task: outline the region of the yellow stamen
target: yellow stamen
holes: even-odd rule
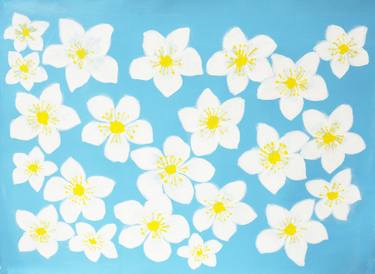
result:
[[[74,188],[73,189],[73,194],[77,196],[83,196],[85,192],[85,189],[82,184],[76,184]]]
[[[173,66],[173,58],[172,60],[171,56],[167,55],[161,55],[159,61],[160,66],[165,67],[163,68],[167,68]]]
[[[156,220],[152,220],[151,222],[147,223],[147,227],[150,231],[154,232],[158,231],[158,230],[160,226],[160,222]]]
[[[293,236],[296,232],[297,230],[295,225],[291,223],[287,225],[284,229],[284,233],[288,235],[289,236]]]
[[[36,115],[38,123],[43,125],[47,125],[49,120],[49,116],[48,112],[44,111],[39,111],[41,112],[37,112]]]
[[[125,130],[125,125],[121,122],[116,120],[111,122],[110,123],[110,130],[112,134],[120,134],[124,132]]]
[[[223,203],[221,202],[216,202],[213,206],[213,211],[217,214],[218,214],[226,210],[226,209]]]
[[[219,117],[216,115],[211,115],[209,116],[208,117],[206,123],[208,129],[214,129],[218,128],[219,124]]]
[[[337,199],[339,195],[339,193],[337,192],[327,192],[326,195],[328,200],[332,201]]]

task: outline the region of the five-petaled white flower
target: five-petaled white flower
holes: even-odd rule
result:
[[[4,35],[4,39],[14,40],[14,48],[19,52],[24,50],[28,47],[32,50],[39,51],[43,49],[43,41],[41,37],[47,29],[49,27],[49,23],[44,21],[32,21],[27,17],[18,13],[14,13],[12,19],[12,25],[5,30]]]
[[[269,37],[265,35],[257,35],[249,41],[239,27],[235,27],[228,32],[224,37],[223,42],[223,50],[215,53],[209,60],[207,64],[207,73],[211,75],[220,76],[227,75],[227,84],[229,89],[232,94],[237,95],[246,89],[249,79],[256,82],[260,82],[269,77],[272,76],[272,69],[267,58],[273,53],[277,46],[275,42]]]
[[[284,247],[287,256],[295,263],[299,266],[304,266],[306,253],[308,248],[308,244],[317,244],[328,239],[328,235],[325,226],[317,221],[311,220],[314,208],[314,200],[308,199],[297,203],[292,207],[290,211],[277,205],[268,204],[266,208],[266,216],[270,228],[264,230],[257,236],[256,243],[256,247],[260,253],[272,253],[277,251]]]
[[[153,142],[153,132],[150,123],[144,120],[138,120],[140,113],[140,105],[138,101],[135,97],[127,96],[122,97],[116,107],[111,98],[104,96],[97,96],[92,98],[87,102],[87,106],[91,115],[98,121],[92,121],[85,126],[82,131],[82,141],[93,145],[100,146],[106,139],[104,154],[106,158],[114,162],[126,162],[129,155],[129,142],[136,144],[149,144]]]
[[[166,38],[158,32],[154,30],[149,30],[143,34],[143,48],[145,55],[132,61],[129,71],[131,78],[141,80],[148,80],[153,79],[155,85],[165,97],[169,97],[181,88],[183,81],[181,75],[186,76],[193,76],[203,74],[202,68],[201,59],[198,53],[194,48],[188,47],[190,32],[190,28],[179,28],[168,34]]]
[[[25,210],[16,210],[16,221],[18,225],[24,232],[18,243],[18,248],[20,252],[30,252],[36,250],[45,258],[49,258],[55,254],[58,250],[58,245],[57,241],[65,241],[69,239],[74,235],[74,231],[68,224],[58,221],[58,215],[54,206],[50,205],[42,209],[36,216],[30,212]]]
[[[204,159],[192,157],[189,161],[190,153],[190,148],[179,136],[170,136],[165,141],[163,145],[163,154],[159,149],[152,147],[139,148],[131,153],[131,157],[138,167],[147,171],[138,177],[137,184],[139,190],[146,199],[150,199],[151,197],[163,194],[163,189],[168,197],[177,202],[185,204],[189,204],[194,196],[194,189],[190,179],[200,183],[209,181],[213,177],[215,170],[211,163]]]
[[[365,44],[367,31],[367,27],[363,26],[360,26],[353,29],[347,34],[344,29],[336,25],[331,25],[327,27],[325,40],[317,44],[314,49],[324,61],[330,61],[330,65],[333,73],[339,78],[343,77],[349,69],[350,66],[363,66],[369,64],[369,57],[367,51],[363,48]]]
[[[156,196],[146,202],[144,206],[134,200],[127,201],[117,204],[114,208],[115,216],[123,223],[130,226],[123,229],[119,237],[119,243],[127,248],[134,248],[143,244],[144,252],[146,256],[153,261],[160,262],[167,260],[171,254],[171,248],[170,243],[179,243],[190,236],[190,231],[189,224],[183,216],[177,215],[172,215],[172,204],[169,198],[164,195]]]
[[[337,219],[341,220],[346,221],[350,210],[350,205],[360,200],[361,200],[361,195],[359,190],[357,186],[351,184],[352,175],[351,174],[351,169],[348,168],[343,170],[335,175],[329,183],[324,180],[311,180],[306,183],[306,187],[309,193],[314,196],[321,199],[316,205],[315,212],[319,219],[323,220],[332,214]]]
[[[222,240],[227,241],[234,235],[237,229],[237,225],[246,225],[253,221],[258,216],[250,206],[245,203],[241,202],[246,193],[246,184],[242,181],[235,181],[227,184],[220,189],[217,188],[214,184],[208,183],[203,183],[195,186],[196,199],[200,204],[204,205],[204,208],[198,209],[194,214],[193,219],[193,223],[196,229],[201,232],[207,230],[212,226],[213,234],[218,238]]]
[[[8,62],[11,69],[7,72],[5,82],[8,84],[15,84],[19,83],[29,92],[35,83],[39,83],[47,80],[48,76],[44,68],[38,65],[40,62],[38,53],[34,52],[29,54],[24,57],[17,52],[11,51],[8,54]]]
[[[328,91],[324,79],[320,76],[316,74],[320,61],[319,57],[316,53],[312,52],[306,54],[295,63],[290,58],[277,54],[272,55],[273,76],[263,81],[261,85],[258,87],[257,94],[258,99],[265,100],[272,100],[280,98],[279,105],[283,116],[290,120],[294,119],[303,109],[304,99],[312,101],[320,101],[325,100],[328,96]]]
[[[72,128],[79,124],[80,124],[80,119],[75,110],[62,104],[63,102],[63,98],[59,84],[53,84],[44,89],[39,98],[27,93],[17,93],[16,98],[16,107],[21,115],[12,121],[10,127],[10,134],[11,138],[25,141],[30,140],[38,136],[38,143],[46,153],[51,153],[57,149],[60,145],[60,135],[59,131],[64,131]]]
[[[84,252],[87,258],[93,262],[97,262],[102,254],[105,258],[114,259],[118,257],[118,254],[115,246],[111,240],[115,234],[117,229],[115,224],[109,224],[105,225],[96,232],[94,228],[90,224],[80,222],[75,225],[77,235],[71,238],[69,242],[69,249],[74,252]]]
[[[59,24],[60,39],[62,43],[48,46],[43,55],[43,63],[59,68],[66,67],[65,74],[68,85],[71,92],[85,84],[91,76],[99,82],[108,83],[117,83],[118,73],[118,65],[115,59],[107,55],[111,42],[111,38],[113,30],[112,26],[108,24],[100,24],[90,28],[86,33],[82,26],[76,21],[68,19],[60,19]]]
[[[19,153],[15,153],[13,156],[13,161],[16,166],[14,170],[12,175],[14,184],[19,184],[29,182],[31,186],[34,190],[38,192],[41,188],[43,184],[45,177],[51,175],[57,171],[57,167],[54,163],[49,161],[45,161],[43,152],[38,147],[34,147],[29,154]]]
[[[216,267],[216,253],[219,252],[222,247],[222,244],[216,240],[211,240],[204,242],[200,235],[196,233],[193,233],[189,240],[188,245],[180,247],[177,251],[177,254],[182,257],[188,259],[188,264],[191,269],[195,269],[199,268],[202,264],[211,267]]]
[[[364,141],[361,136],[355,133],[347,132],[351,129],[353,122],[353,115],[352,108],[348,105],[340,105],[328,116],[316,110],[308,110],[303,113],[303,122],[306,129],[313,138],[301,149],[301,154],[305,159],[314,160],[320,158],[323,168],[329,173],[331,173],[344,162],[345,154],[356,154],[364,150],[366,146]]]
[[[280,138],[276,130],[267,124],[260,123],[257,128],[257,142],[259,147],[249,150],[242,154],[238,161],[238,165],[245,171],[250,174],[258,174],[258,177],[263,186],[272,193],[275,194],[283,187],[287,178],[294,180],[302,180],[306,178],[306,169],[305,162],[302,156],[298,153],[308,140],[308,136],[304,133],[300,131],[293,131],[289,132]]]
[[[230,99],[221,104],[217,96],[216,97],[210,89],[205,89],[198,98],[196,107],[186,107],[178,111],[178,115],[183,127],[187,132],[191,132],[191,146],[194,153],[199,156],[210,154],[215,151],[219,144],[225,148],[230,149],[235,149],[238,147],[240,140],[240,132],[237,124],[241,121],[244,112],[245,102],[243,99],[238,97]]]
[[[64,178],[55,176],[48,180],[44,189],[44,199],[51,202],[62,201],[60,205],[60,212],[64,220],[69,223],[75,222],[81,213],[81,212],[86,219],[94,221],[100,220],[104,217],[106,209],[104,201],[101,198],[107,197],[113,190],[115,183],[114,181],[106,177],[100,176],[92,176],[87,178],[85,172],[80,164],[72,158],[68,158],[62,165],[59,171]]]

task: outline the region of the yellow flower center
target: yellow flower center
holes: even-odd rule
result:
[[[43,125],[47,125],[49,121],[49,116],[48,112],[44,111],[40,111],[36,113],[36,115],[38,123]]]
[[[45,230],[43,227],[37,227],[39,228],[35,229],[35,233],[39,236],[43,236],[47,234],[46,228]]]
[[[169,68],[169,67],[173,66],[173,60],[170,55],[162,55],[158,58],[160,58],[159,61],[160,66],[165,68]]]
[[[27,37],[31,36],[30,35],[30,29],[26,27],[24,27],[21,32],[22,36]]]
[[[289,236],[293,236],[296,233],[297,229],[295,225],[291,223],[287,225],[284,229],[284,233]]]
[[[27,168],[30,172],[35,174],[36,173],[40,170],[40,167],[38,163],[31,163]]]
[[[348,45],[346,44],[341,44],[338,48],[339,53],[342,55],[346,54],[349,50],[350,49]]]
[[[216,202],[213,206],[213,208],[212,206],[214,212],[217,214],[218,214],[226,210],[226,209],[223,203],[221,202]]]
[[[121,122],[117,120],[110,122],[110,132],[113,134],[120,134],[124,132],[125,130],[125,125]]]
[[[323,136],[322,138],[325,145],[326,143],[327,145],[332,143],[336,140],[336,136],[329,132],[326,132]]]
[[[208,129],[210,129],[210,130],[218,128],[219,124],[219,117],[216,115],[212,115],[208,116],[206,123]]]
[[[198,248],[196,252],[196,256],[198,257],[202,256],[204,252],[203,252],[202,248]]]
[[[82,48],[80,48],[76,50],[76,54],[78,58],[82,60],[85,59],[88,53],[86,49]]]
[[[236,57],[234,61],[235,67],[236,65],[236,70],[240,71],[249,61],[249,60],[246,55],[245,51],[242,49],[240,49],[234,52],[234,53]]]
[[[277,165],[276,164],[281,161],[281,157],[279,151],[275,151],[271,152],[268,156],[268,158],[269,162],[273,165]]]
[[[82,184],[76,184],[73,189],[73,194],[77,196],[83,196],[85,192],[85,189]]]
[[[177,165],[167,165],[169,166],[165,167],[165,170],[168,175],[170,175],[175,174],[177,169],[176,166]]]
[[[29,68],[27,64],[23,64],[19,66],[19,70],[24,73],[28,73],[29,72]]]
[[[147,227],[150,231],[154,232],[158,231],[158,230],[160,226],[160,222],[156,220],[154,220],[150,221],[148,224],[147,222]]]
[[[297,80],[295,78],[291,77],[290,77],[284,82],[287,88],[291,90],[292,89],[296,88],[297,86]]]
[[[88,242],[92,245],[96,245],[97,244],[97,240],[95,238],[92,238],[88,239]]]
[[[326,195],[328,200],[332,201],[337,199],[339,195],[339,194],[338,192],[334,192],[330,191],[331,192],[327,192]]]

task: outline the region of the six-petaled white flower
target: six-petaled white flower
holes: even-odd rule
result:
[[[207,64],[207,73],[211,75],[220,76],[227,75],[227,84],[229,89],[232,94],[237,95],[246,89],[249,79],[256,82],[260,82],[269,77],[272,76],[272,69],[268,60],[267,59],[274,51],[277,47],[275,42],[269,37],[265,35],[258,35],[253,38],[248,40],[240,28],[236,27],[231,30],[224,36],[223,43],[223,50],[215,53],[209,60]]]
[[[25,210],[16,210],[16,221],[18,225],[24,232],[18,243],[18,248],[20,252],[30,252],[36,250],[45,258],[49,258],[55,254],[58,250],[58,241],[65,241],[69,239],[74,235],[74,231],[68,224],[58,221],[58,215],[54,206],[50,205],[42,209],[36,216],[30,212]]]
[[[61,177],[55,176],[48,180],[44,189],[44,199],[51,202],[63,201],[60,205],[60,212],[64,220],[69,223],[75,222],[81,213],[81,212],[86,219],[94,221],[100,220],[104,217],[106,209],[104,201],[101,199],[110,195],[116,182],[106,177],[100,176],[92,176],[87,178],[85,172],[80,164],[72,158],[68,158],[62,165],[60,169]]]
[[[181,76],[193,76],[202,74],[202,68],[201,59],[198,53],[195,49],[188,47],[190,32],[190,28],[179,28],[168,34],[165,39],[158,31],[150,30],[143,34],[143,48],[145,55],[132,61],[129,71],[131,78],[141,80],[149,80],[153,79],[155,85],[165,97],[169,97],[181,88],[183,81]]]
[[[303,113],[303,122],[306,129],[313,138],[301,149],[301,155],[306,159],[313,160],[321,158],[321,162],[324,169],[329,173],[331,173],[343,163],[346,154],[356,154],[364,150],[366,146],[364,141],[361,136],[355,133],[349,132],[353,124],[353,115],[352,108],[348,105],[340,105],[328,116],[316,110],[308,110]]]
[[[335,175],[329,183],[324,180],[311,180],[306,183],[306,187],[309,193],[315,197],[319,198],[321,200],[316,204],[315,211],[316,215],[321,219],[325,219],[332,214],[337,219],[346,221],[350,210],[350,205],[360,200],[361,200],[361,195],[357,186],[351,184],[352,175],[351,174],[351,169],[345,169]]]
[[[89,123],[85,126],[82,132],[82,141],[94,145],[99,146],[107,139],[104,150],[105,157],[114,162],[126,162],[129,155],[129,142],[136,144],[149,144],[153,142],[153,131],[150,123],[144,120],[138,120],[140,113],[140,104],[136,98],[129,96],[122,97],[116,107],[111,98],[104,96],[97,96],[90,99],[87,103],[88,108],[93,117],[97,120]]]
[[[284,247],[287,256],[295,263],[299,266],[304,266],[306,253],[308,248],[308,244],[317,244],[329,238],[325,227],[318,221],[311,220],[314,208],[314,201],[309,199],[296,203],[290,211],[277,205],[267,205],[266,212],[267,221],[270,227],[271,228],[263,230],[257,237],[256,242],[256,247],[260,253],[272,253],[277,251]]]
[[[363,26],[360,26],[353,29],[347,34],[344,29],[336,25],[331,25],[327,27],[325,40],[317,44],[314,49],[324,61],[330,61],[330,65],[333,73],[339,78],[343,77],[349,69],[350,66],[363,66],[369,64],[369,57],[367,51],[363,48],[365,44],[367,31],[367,27]]]

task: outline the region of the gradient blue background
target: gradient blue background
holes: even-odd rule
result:
[[[184,1],[162,0],[65,0],[3,0],[0,4],[0,33],[10,24],[13,11],[25,14],[33,20],[45,20],[51,23],[43,38],[46,45],[59,42],[58,33],[58,18],[74,18],[86,28],[101,23],[109,23],[113,25],[112,45],[109,52],[119,63],[119,80],[117,84],[103,84],[92,79],[84,86],[72,93],[68,91],[63,69],[56,69],[47,65],[48,81],[34,86],[31,93],[38,96],[47,85],[57,82],[61,85],[65,104],[78,110],[82,124],[62,134],[62,145],[48,158],[60,166],[70,155],[82,164],[88,175],[103,175],[113,178],[117,183],[113,193],[106,199],[107,213],[102,221],[91,223],[97,228],[107,223],[115,222],[120,230],[122,226],[113,216],[113,206],[119,202],[131,199],[144,200],[135,186],[136,178],[142,171],[130,160],[124,164],[112,163],[103,157],[103,146],[95,147],[81,142],[81,131],[84,125],[93,119],[86,108],[87,99],[104,93],[117,101],[125,94],[137,97],[141,104],[141,117],[151,122],[154,132],[154,145],[160,147],[167,136],[178,135],[188,142],[190,136],[183,129],[178,119],[177,112],[182,107],[193,106],[203,89],[210,87],[222,101],[232,97],[228,90],[224,77],[211,77],[206,74],[198,77],[185,77],[183,87],[170,98],[164,98],[151,82],[130,80],[128,69],[131,60],[142,55],[142,33],[150,29],[155,29],[165,35],[177,27],[191,27],[190,45],[200,53],[204,65],[212,54],[221,48],[223,35],[233,26],[238,26],[250,37],[259,34],[266,34],[272,37],[278,45],[276,52],[288,56],[296,60],[311,50],[317,42],[323,39],[326,27],[330,24],[337,24],[348,30],[358,25],[367,25],[369,29],[365,47],[370,54],[370,65],[352,69],[340,80],[333,75],[327,62],[321,62],[318,72],[325,78],[329,91],[329,98],[322,102],[305,102],[305,109],[313,108],[329,113],[337,106],[344,103],[352,105],[354,113],[354,125],[352,130],[362,135],[367,144],[367,149],[360,154],[349,156],[337,171],[350,167],[353,171],[353,182],[359,186],[363,200],[353,206],[347,222],[337,221],[331,217],[324,222],[329,234],[329,240],[317,245],[309,245],[305,268],[300,268],[288,259],[283,251],[267,255],[260,255],[255,248],[255,239],[258,233],[267,227],[264,209],[268,203],[275,203],[288,208],[301,199],[311,198],[302,181],[298,182],[288,181],[277,195],[273,195],[260,185],[256,177],[248,175],[238,168],[237,159],[246,150],[256,145],[256,123],[265,122],[275,127],[281,135],[291,130],[304,129],[300,115],[291,123],[281,115],[277,101],[261,101],[256,99],[257,83],[250,82],[248,87],[240,96],[246,100],[246,111],[240,124],[241,140],[238,150],[227,150],[220,148],[206,158],[214,164],[217,171],[212,181],[221,186],[233,180],[245,180],[248,186],[245,201],[254,207],[259,217],[250,225],[238,227],[237,232],[218,254],[216,268],[201,267],[194,273],[237,274],[270,274],[281,273],[328,274],[337,273],[344,274],[375,273],[375,199],[374,162],[375,68],[371,60],[375,53],[374,33],[375,29],[375,0],[317,0],[313,1],[291,0],[253,0],[209,1],[196,0]],[[0,217],[1,273],[18,274],[87,274],[107,274],[111,273],[128,274],[144,274],[193,273],[186,260],[175,255],[178,245],[173,246],[173,254],[167,262],[153,263],[144,256],[142,247],[131,250],[118,246],[119,258],[113,261],[102,257],[97,264],[92,263],[81,253],[70,253],[66,242],[61,243],[58,253],[47,261],[37,253],[18,253],[17,244],[22,232],[15,223],[15,211],[22,208],[36,213],[47,204],[40,193],[34,192],[28,184],[13,186],[11,176],[13,168],[12,155],[16,152],[28,152],[37,144],[36,140],[25,142],[9,139],[9,123],[19,115],[14,105],[16,92],[23,90],[20,85],[7,86],[2,79],[0,85],[0,176],[1,198]],[[2,40],[0,44],[0,78],[4,79],[8,69],[7,52],[13,49],[13,42]],[[320,161],[307,161],[307,179],[322,178],[328,180],[332,177],[321,168]],[[199,206],[195,201],[187,206],[174,204],[174,212],[184,215],[189,221],[193,233],[192,214]],[[213,237],[211,231],[201,233],[206,240]],[[118,232],[113,240],[117,243]]]

